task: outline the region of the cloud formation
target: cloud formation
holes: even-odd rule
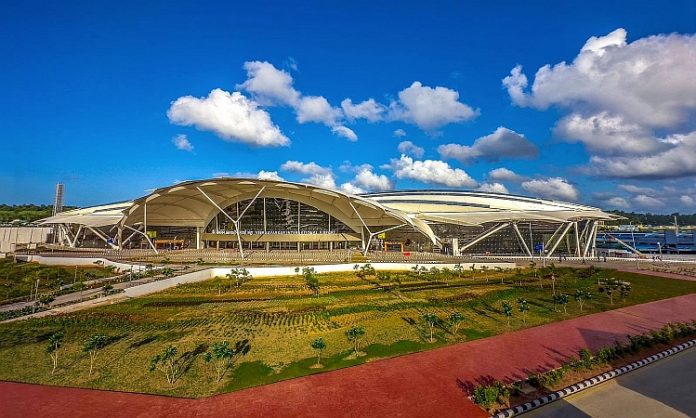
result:
[[[205,97],[199,98],[191,96],[183,96],[174,101],[168,110],[167,115],[171,123],[184,126],[195,126],[198,130],[211,131],[223,139],[261,147],[272,147],[289,145],[290,141],[272,121],[270,115],[264,110],[260,108],[258,103],[237,92],[230,93],[221,89],[214,89]]]
[[[389,115],[391,120],[398,120],[413,124],[426,131],[431,131],[448,124],[470,120],[478,116],[479,111],[459,101],[459,92],[439,85],[434,88],[423,85],[416,80],[411,86],[398,93],[398,101],[393,101],[389,106]]]
[[[620,28],[604,36],[590,37],[571,63],[562,62],[554,65],[545,65],[538,70],[531,86],[520,66],[516,66],[503,81],[513,102],[518,105],[541,109],[556,106],[568,112],[556,125],[554,133],[567,141],[583,143],[592,156],[586,172],[596,176],[615,178],[660,179],[687,177],[696,175],[696,133],[693,118],[696,112],[696,79],[693,75],[696,64],[696,35],[671,34],[650,36],[628,43],[626,31]]]
[[[509,194],[509,192],[507,188],[504,184],[496,182],[492,182],[494,183],[482,183],[477,189],[478,191],[489,192],[500,193],[505,194]]]
[[[325,97],[304,95],[293,86],[294,81],[289,72],[277,68],[271,63],[263,61],[251,61],[243,63],[247,74],[247,80],[235,87],[249,93],[260,103],[267,106],[289,106],[295,111],[297,122],[302,123],[319,123],[331,128],[333,133],[351,141],[357,141],[356,133],[343,125],[344,114],[341,108],[333,107]],[[367,107],[360,104],[356,113]]]
[[[193,151],[194,147],[193,146],[188,139],[187,135],[181,134],[172,138],[172,142],[175,146],[177,149],[189,152]]]
[[[313,162],[305,163],[293,160],[289,160],[282,164],[280,168],[283,171],[300,174],[306,176],[300,181],[310,184],[325,188],[336,189],[335,176],[331,168],[321,166]]]
[[[518,183],[524,181],[525,177],[518,174],[513,171],[508,169],[504,167],[500,167],[489,171],[488,176],[489,180],[506,181]]]
[[[400,153],[412,156],[416,158],[421,158],[424,154],[425,150],[423,148],[416,145],[412,142],[407,140],[408,141],[403,141],[398,144],[397,149]]]
[[[555,200],[560,200],[573,202],[577,201],[579,197],[579,193],[575,186],[569,183],[566,179],[559,177],[554,177],[552,178],[527,180],[521,184],[522,188],[533,195],[543,198]]]
[[[415,160],[407,155],[403,155],[398,159],[393,159],[384,167],[391,169],[397,178],[414,180],[423,183],[441,185],[449,187],[475,187],[478,183],[463,170],[451,167],[447,162],[436,160]]]
[[[478,138],[474,141],[473,145],[469,146],[457,144],[446,144],[438,146],[438,151],[441,157],[445,159],[455,159],[463,163],[469,163],[478,160],[482,160],[494,162],[504,158],[514,159],[518,158],[535,159],[539,154],[538,148],[523,135],[504,127],[498,127],[492,134]]]

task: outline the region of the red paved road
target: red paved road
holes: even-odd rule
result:
[[[0,417],[157,417],[217,417],[224,416],[247,417],[381,417],[390,416],[427,417],[477,417],[486,415],[467,399],[463,389],[481,377],[508,379],[526,376],[530,369],[545,369],[557,366],[561,359],[583,347],[600,348],[626,336],[657,328],[668,322],[696,320],[696,294],[685,296],[583,317],[420,353],[370,363],[355,367],[292,380],[199,400],[188,400],[145,395],[11,383],[0,383]]]

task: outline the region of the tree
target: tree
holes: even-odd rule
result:
[[[170,278],[174,276],[174,270],[171,268],[165,268],[161,270],[162,276],[163,274],[166,278]]]
[[[64,332],[56,332],[49,337],[49,343],[47,347],[47,351],[51,358],[53,367],[51,374],[54,374],[58,364],[58,356],[59,350],[62,346],[64,339]]]
[[[169,345],[161,354],[158,354],[151,359],[150,368],[150,372],[158,370],[164,374],[169,384],[173,386],[178,378],[179,376],[179,365],[176,359],[177,349],[173,345]]]
[[[515,274],[513,280],[517,280],[519,284],[520,288],[522,285],[522,281],[524,277],[523,273],[522,275],[522,270],[519,268],[515,268]]]
[[[523,322],[526,326],[526,314],[530,309],[527,301],[523,298],[518,298],[517,302],[518,304],[518,308],[521,314],[523,319]]]
[[[82,301],[83,297],[83,292],[86,287],[85,283],[83,281],[79,281],[75,283],[74,283],[72,287],[72,291],[73,290],[76,292],[80,291],[80,301]]]
[[[41,295],[40,295],[37,301],[37,305],[45,307],[49,307],[52,302],[55,301],[55,297],[53,295],[49,294],[43,294]]]
[[[320,284],[314,268],[310,267],[302,269],[304,280],[306,285],[313,293],[315,297],[319,297]]]
[[[580,307],[580,312],[583,312],[583,305],[585,301],[590,300],[592,299],[593,295],[588,290],[584,289],[576,289],[574,296],[574,298],[578,303]]]
[[[114,288],[112,285],[108,284],[106,284],[106,285],[102,287],[102,290],[103,296],[107,296],[114,292]]]
[[[513,313],[513,309],[511,305],[506,301],[502,301],[501,305],[503,313],[506,317],[507,321],[507,325],[509,328],[510,324],[510,318],[512,317]]]
[[[346,332],[346,336],[349,341],[353,343],[354,352],[357,356],[358,353],[360,341],[366,332],[363,326],[353,326],[348,330]]]
[[[548,277],[551,281],[552,285],[552,295],[556,296],[555,290],[555,286],[556,276],[554,272],[550,273]]]
[[[449,321],[451,324],[453,328],[453,333],[457,335],[459,328],[464,320],[465,319],[463,315],[459,312],[452,312],[449,316]]]
[[[422,315],[422,317],[426,322],[428,324],[430,331],[430,341],[432,344],[433,340],[433,335],[434,327],[439,320],[438,316],[436,314],[432,313],[426,313]]]
[[[470,267],[470,268],[472,272],[472,281],[475,277],[476,269],[476,265],[474,264],[473,263]]]
[[[537,267],[536,269],[537,263],[532,260],[532,261],[529,262],[530,269],[532,269],[534,277],[537,278]],[[543,288],[543,283],[542,278],[540,275],[539,278],[540,287]]]
[[[357,263],[354,267],[355,272],[356,270],[356,276],[363,280],[367,278],[369,276],[373,276],[377,273],[372,265],[368,263],[360,267]]]
[[[246,268],[232,268],[230,273],[226,274],[226,277],[231,280],[235,280],[237,289],[244,283],[253,279],[253,277]]]
[[[459,263],[457,263],[454,267],[454,271],[457,272],[458,276],[458,278],[461,278],[461,275],[464,270],[463,266]]]
[[[311,346],[317,353],[317,361],[316,365],[317,367],[321,366],[321,359],[322,351],[326,348],[326,344],[323,339],[324,338],[319,338],[312,341]]]
[[[209,351],[204,354],[204,361],[209,364],[210,364],[216,376],[216,382],[220,382],[223,378],[227,371],[233,367],[238,358],[246,354],[250,348],[248,341],[237,342],[234,348],[231,347],[227,341],[214,343]],[[165,364],[165,365],[171,373],[172,368]],[[173,385],[173,381],[169,382]]]
[[[567,314],[567,303],[568,305],[570,299],[568,295],[566,294],[555,294],[557,295],[553,295],[553,299],[554,303],[559,304],[563,306],[564,314]]]
[[[85,273],[84,271],[83,277],[88,281],[90,281],[96,279],[97,275],[92,271],[86,271]]]
[[[613,305],[613,296],[616,291],[619,291],[623,301],[627,297],[631,290],[631,283],[629,282],[621,281],[614,278],[608,279],[600,279],[598,283],[600,284],[598,289],[600,293],[606,293],[610,300],[610,304]]]
[[[109,337],[102,335],[93,335],[84,343],[83,351],[89,353],[90,359],[90,363],[89,376],[92,376],[93,367],[97,354],[97,353],[107,345],[109,341]]]
[[[487,273],[489,267],[485,265],[483,265],[482,267],[481,265],[481,270],[483,273],[485,279],[488,284],[489,279]]]

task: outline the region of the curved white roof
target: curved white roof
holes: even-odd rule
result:
[[[411,191],[398,191],[366,194],[362,196],[392,209],[400,211],[428,222],[449,223],[464,225],[479,225],[490,222],[531,221],[564,222],[583,219],[606,220],[616,219],[616,216],[604,212],[598,208],[576,204],[515,195],[488,192],[439,190],[413,190]]]
[[[598,208],[570,203],[506,194],[470,191],[427,190],[396,191],[358,195],[353,195],[312,185],[282,181],[241,178],[217,178],[204,180],[188,181],[157,189],[152,193],[132,201],[72,210],[44,219],[41,224],[76,224],[91,227],[111,226],[116,224],[131,226],[145,222],[145,206],[147,206],[147,226],[173,226],[206,227],[220,209],[237,202],[261,197],[290,199],[312,206],[329,214],[357,232],[364,223],[373,232],[389,226],[404,224],[412,227],[425,235],[435,244],[438,240],[428,223],[445,223],[476,226],[491,222],[538,221],[555,223],[579,220],[611,220],[619,217],[604,212]]]

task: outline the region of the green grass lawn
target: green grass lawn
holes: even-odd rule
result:
[[[34,263],[20,261],[16,263],[11,258],[2,258],[0,262],[0,301],[29,295],[38,280],[39,284],[39,294],[46,294],[58,291],[63,284],[70,284],[77,281],[113,276],[113,272],[101,267],[51,266],[42,265]]]
[[[550,280],[543,279],[543,288],[530,270],[516,276],[513,272],[487,272],[488,281],[480,271],[472,280],[470,271],[458,278],[456,274],[437,274],[393,273],[402,280],[399,288],[384,289],[389,286],[372,276],[364,280],[347,273],[319,275],[321,290],[316,298],[306,286],[301,276],[255,279],[237,288],[226,278],[179,286],[160,293],[122,303],[69,314],[0,325],[0,379],[7,380],[196,397],[214,394],[354,365],[368,361],[427,349],[620,307],[696,292],[696,283],[604,270],[582,279],[580,270],[557,269],[556,291],[571,295],[566,313],[552,301]],[[202,354],[218,341],[248,342],[250,350],[220,382],[216,382]],[[171,344],[177,348],[176,361],[182,373],[175,385],[170,386],[163,375],[149,371],[151,358]],[[597,292],[597,279],[611,277],[632,282],[632,291],[624,302],[616,293],[613,306],[606,295]],[[111,341],[97,354],[93,376],[89,376],[89,355],[83,351],[84,340],[97,333],[109,336]],[[49,336],[58,331],[65,332],[65,342],[59,353],[59,367],[51,376],[51,360],[46,350]],[[361,325],[367,330],[359,348],[366,355],[354,357],[345,333],[353,325]],[[319,336],[326,342],[321,369],[309,368],[317,361],[310,343]],[[580,288],[588,288],[595,298],[585,303],[582,314],[571,294]],[[429,343],[429,327],[422,318],[423,313],[435,313],[442,321],[434,329],[435,342]],[[463,313],[465,318],[457,334],[445,320],[454,311]],[[502,300],[510,302],[515,310],[509,328],[501,307]],[[524,324],[517,307],[520,296],[528,301],[530,308]]]

